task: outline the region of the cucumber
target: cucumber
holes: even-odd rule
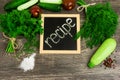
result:
[[[105,40],[95,53],[90,60],[89,64],[88,62],[88,67],[93,68],[94,66],[99,64],[104,60],[115,50],[116,46],[116,40],[112,38],[109,38]]]
[[[17,10],[20,11],[28,8],[32,6],[38,2],[38,0],[29,0],[29,1],[17,7]]]
[[[9,2],[4,6],[4,10],[6,11],[10,11],[17,8],[18,6],[28,1],[29,0],[13,0]]]
[[[40,3],[45,3],[58,4],[62,4],[62,0],[40,0]]]
[[[47,10],[57,12],[61,11],[61,5],[59,4],[55,4],[43,3],[39,3],[38,5],[42,8]]]

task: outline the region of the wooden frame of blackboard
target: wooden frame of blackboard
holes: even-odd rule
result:
[[[44,43],[44,35],[45,31],[41,36],[40,34],[40,50],[39,48],[40,52],[39,50],[40,54],[80,54],[81,50],[81,46],[79,45],[81,45],[80,40],[80,38],[76,40],[77,44],[77,49],[75,50],[45,50],[43,49]],[[49,17],[55,18],[58,17],[63,18],[61,17],[66,18],[67,18],[71,17],[76,18],[76,30],[77,28],[76,32],[78,32],[80,29],[80,15],[78,14],[42,14],[41,17],[43,22],[42,25],[44,29],[44,24],[45,26],[44,21],[46,17],[50,18]]]

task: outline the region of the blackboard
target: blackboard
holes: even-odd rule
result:
[[[73,39],[73,37],[80,29],[80,15],[78,14],[43,14],[41,15],[43,23],[42,25],[44,29],[44,34],[42,35],[40,35],[40,54],[80,54],[80,39],[76,40]]]

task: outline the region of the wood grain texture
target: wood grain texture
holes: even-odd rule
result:
[[[87,64],[90,58],[96,50],[99,47],[96,47],[92,49],[86,48],[84,40],[81,40],[82,45],[81,46],[81,54],[79,55],[39,55],[39,53],[36,57],[36,61],[35,68],[33,71],[25,72],[25,74],[22,70],[18,69],[18,65],[20,64],[20,61],[17,61],[13,56],[5,55],[5,51],[4,51],[7,44],[7,40],[3,38],[2,34],[0,32],[0,80],[120,80],[120,0],[86,0],[87,3],[91,3],[94,2],[99,3],[107,1],[110,1],[114,10],[118,13],[119,17],[119,23],[118,28],[114,36],[114,37],[117,41],[117,47],[116,49],[111,56],[112,57],[116,56],[117,64],[115,69],[104,69],[104,67],[99,65],[92,69],[87,68]],[[3,7],[9,0],[0,0],[0,13],[5,13]],[[53,14],[69,13],[67,14],[70,14],[77,13],[76,9],[75,9],[71,11],[67,11],[63,10],[61,12],[57,13],[57,12]],[[81,24],[83,24],[84,20],[84,13],[81,13]],[[43,13],[54,13],[46,10],[45,11],[44,9]],[[77,6],[76,7],[77,9]]]

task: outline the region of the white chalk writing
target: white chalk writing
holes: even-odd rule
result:
[[[60,27],[61,26],[57,26],[57,28],[54,33],[51,33],[50,36],[45,39],[45,43],[51,48],[52,48],[52,44],[55,43],[53,44],[58,44],[59,43],[61,39],[65,38],[66,35],[70,35],[68,36],[72,37],[74,36],[70,33],[72,28],[75,27],[76,24],[74,23],[73,22],[71,18],[67,18],[65,23]],[[50,43],[51,41],[52,43]]]

